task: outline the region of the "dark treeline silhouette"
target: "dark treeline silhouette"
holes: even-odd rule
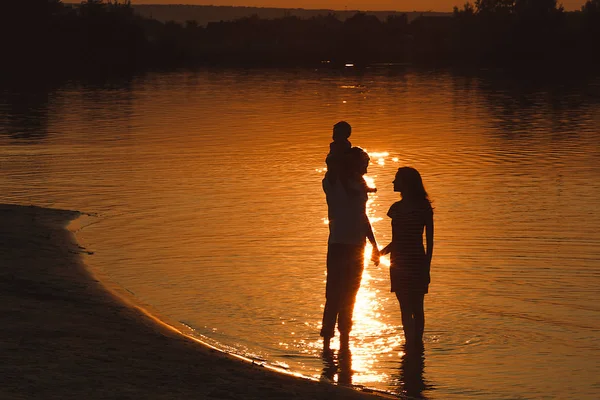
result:
[[[134,11],[138,14],[145,17],[158,20],[162,22],[173,21],[184,24],[189,20],[193,20],[204,26],[211,22],[230,21],[255,15],[262,19],[275,19],[287,16],[295,16],[303,19],[307,19],[321,15],[326,15],[330,13],[335,13],[336,17],[342,21],[356,14],[359,10],[346,9],[342,10],[324,9],[280,8],[261,7],[201,5],[179,4],[132,4]],[[384,21],[389,16],[406,14],[410,23],[415,18],[423,15],[432,16],[438,16],[451,15],[451,12],[418,11],[401,12],[397,11],[371,11],[367,14],[373,15]]]
[[[596,61],[600,53],[600,0],[588,0],[579,12],[566,12],[553,0],[477,0],[455,9],[452,16],[421,16],[409,22],[406,15],[390,15],[384,22],[372,15],[360,12],[341,22],[334,13],[303,19],[290,15],[276,19],[263,19],[253,16],[230,21],[212,22],[203,27],[193,20],[183,24],[159,21],[136,15],[129,1],[87,0],[78,5],[68,5],[59,0],[6,0],[0,6],[0,30],[4,59],[3,66],[16,72],[51,73],[134,71],[141,69],[209,65],[312,66],[326,63],[336,66],[352,63],[359,65],[379,63],[418,63],[498,65],[527,62],[571,63]]]
[[[453,57],[458,60],[491,63],[522,62],[553,62],[562,64],[575,61],[597,61],[600,48],[600,0],[588,0],[579,12],[565,12],[556,0],[476,0],[474,4],[468,2],[460,9],[455,7],[453,16],[455,28],[449,44]]]
[[[75,7],[63,4],[61,0],[12,0],[3,2],[0,6],[0,41],[4,50],[4,68],[11,68],[17,72],[42,74],[64,71],[73,71],[100,70],[104,71],[134,69],[143,64],[143,58],[147,50],[148,39],[144,31],[141,19],[135,16],[129,2],[104,2],[100,0],[88,0]]]

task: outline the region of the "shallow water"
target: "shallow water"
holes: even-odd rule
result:
[[[73,82],[43,89],[0,89],[0,201],[79,210],[96,215],[85,219],[77,240],[95,253],[85,261],[171,321],[185,324],[192,334],[222,348],[314,378],[331,379],[428,399],[600,398],[600,81],[595,78],[551,82],[511,79],[495,73],[471,75],[396,69],[348,71],[271,70],[182,72],[141,76],[127,81],[86,84]],[[386,245],[392,235],[386,209],[399,198],[390,185],[397,167],[408,164],[420,170],[435,207],[436,239],[430,292],[427,296],[424,358],[403,354],[399,307],[389,290],[387,265],[367,266],[357,303],[350,361],[334,359],[335,368],[320,358],[319,328],[324,295],[327,230],[325,200],[320,186],[332,124],[343,118],[353,125],[352,143],[368,150],[372,157],[368,176],[380,190],[370,198],[369,212],[380,245]]]

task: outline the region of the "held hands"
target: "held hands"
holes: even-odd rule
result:
[[[371,260],[374,264],[376,266],[378,266],[380,263],[380,258],[381,254],[376,245],[372,247],[372,251]]]

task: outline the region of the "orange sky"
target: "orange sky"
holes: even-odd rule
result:
[[[346,8],[352,10],[379,10],[412,11],[451,11],[454,5],[462,6],[466,0],[132,0],[132,4],[181,4],[214,5],[250,6],[265,7],[290,8],[324,9],[335,9],[342,10]],[[563,0],[562,3],[566,10],[579,10],[586,0]],[[474,4],[474,0],[470,1]]]

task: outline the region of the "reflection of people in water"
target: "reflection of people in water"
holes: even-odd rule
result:
[[[398,377],[392,380],[393,384],[393,390],[397,392],[403,398],[425,399],[425,398],[422,392],[427,389],[427,385],[424,380],[423,374],[424,368],[424,354],[422,349],[408,348],[405,347],[406,350],[402,356],[399,368],[399,373]]]
[[[346,154],[343,168],[339,172],[348,185],[344,185],[336,175],[325,176],[322,183],[328,205],[329,217],[329,233],[327,260],[326,300],[322,324],[321,335],[324,340],[324,351],[329,351],[331,338],[335,335],[336,320],[340,338],[341,348],[349,348],[349,336],[352,326],[352,317],[356,296],[360,286],[363,270],[365,239],[369,240],[373,247],[373,261],[379,263],[379,254],[376,241],[368,218],[366,214],[366,204],[368,197],[366,191],[360,189],[364,182],[363,175],[367,172],[369,157],[365,151],[357,147],[353,147]]]
[[[430,269],[434,240],[433,209],[419,173],[416,169],[409,167],[401,167],[397,172],[393,183],[395,192],[401,192],[402,200],[393,204],[390,208],[387,215],[392,219],[392,242],[382,249],[381,254],[391,253],[390,275],[391,279],[391,291],[395,293],[400,304],[404,334],[407,346],[422,346],[424,327],[424,296],[428,291],[430,280]],[[423,234],[424,228],[426,233],[426,251],[423,246]]]
[[[321,379],[333,382],[336,381],[335,377],[337,376],[337,384],[351,385],[352,381],[352,362],[350,349],[342,349],[336,358],[332,352],[323,352],[323,358],[324,366]]]

